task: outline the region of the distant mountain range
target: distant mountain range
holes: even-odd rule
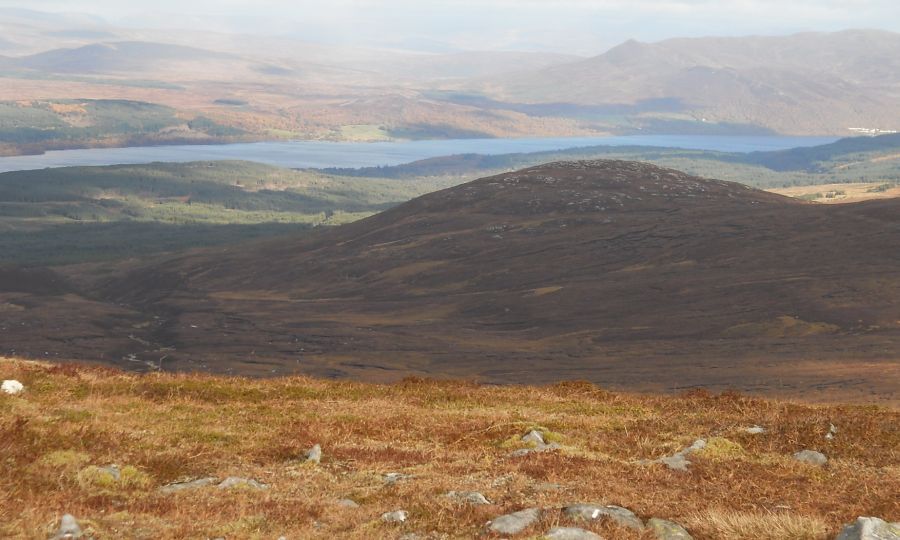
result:
[[[4,81],[0,101],[101,97],[164,104],[191,115],[202,114],[263,139],[292,138],[344,140],[377,140],[410,138],[555,136],[650,133],[731,135],[736,134],[851,135],[850,128],[887,131],[900,130],[900,34],[873,30],[797,34],[792,36],[672,39],[653,44],[628,41],[596,57],[512,51],[473,51],[434,53],[335,46],[283,37],[119,28],[88,17],[0,9],[0,74]]]
[[[674,39],[652,44],[630,41],[590,59],[482,81],[473,88],[499,102],[523,104],[566,103],[589,107],[650,105],[632,120],[634,127],[650,131],[686,129],[685,123],[727,124],[762,127],[778,133],[846,133],[851,126],[900,130],[900,34],[881,31],[849,31],[834,33],[808,33],[776,37],[753,37]]]

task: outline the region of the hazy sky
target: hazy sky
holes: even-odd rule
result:
[[[432,49],[521,49],[596,54],[628,38],[653,41],[676,36],[778,34],[809,30],[826,31],[854,28],[878,28],[900,32],[900,0],[315,0],[0,0],[0,6],[96,14],[113,23],[144,27],[188,28],[288,35],[319,41]]]

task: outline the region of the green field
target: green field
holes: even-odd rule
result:
[[[34,101],[0,102],[0,150],[7,154],[38,153],[51,149],[76,148],[98,146],[120,146],[180,142],[191,140],[223,141],[241,138],[245,133],[241,130],[219,124],[203,116],[185,116],[166,106],[127,100],[40,100]]]
[[[796,186],[842,183],[877,182],[892,184],[900,182],[900,135],[843,139],[829,145],[770,152],[738,153],[632,146],[597,146],[558,151],[490,156],[471,154],[434,158],[392,167],[377,167],[358,169],[325,169],[333,174],[404,179],[413,179],[425,177],[455,177],[465,180],[560,160],[595,159],[612,159],[645,161],[704,177],[735,181],[763,189]]]
[[[0,246],[6,263],[31,264],[57,264],[107,259],[194,247],[214,245],[344,223],[365,217],[427,192],[446,187],[452,181],[445,179],[410,181],[333,176],[314,171],[294,171],[254,163],[229,161],[99,167],[79,167],[0,173]]]

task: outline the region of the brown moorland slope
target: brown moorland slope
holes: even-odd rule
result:
[[[614,393],[581,382],[539,387],[486,387],[467,383],[412,380],[389,386],[293,377],[258,380],[191,374],[126,374],[106,369],[29,363],[0,358],[0,379],[19,379],[27,389],[20,395],[0,397],[0,538],[46,539],[63,512],[73,514],[95,539],[286,538],[397,539],[411,533],[429,539],[501,537],[484,533],[487,520],[532,506],[544,509],[541,519],[514,538],[535,538],[557,525],[586,527],[611,540],[649,540],[657,537],[650,531],[637,532],[605,519],[579,523],[559,510],[572,503],[614,504],[629,508],[644,522],[653,516],[682,523],[696,540],[832,540],[844,524],[872,514],[893,522],[900,519],[898,447],[900,413],[871,406],[813,406],[697,391],[677,396],[644,396]],[[654,461],[679,451],[702,437],[707,448],[691,455],[688,471],[674,471]],[[529,448],[520,437],[533,428],[561,448],[514,457],[511,453]],[[823,452],[830,460],[822,467],[797,462],[791,454],[806,448]],[[212,484],[169,494],[159,490],[170,482],[210,477]],[[267,484],[268,489],[214,487],[215,483],[231,475]],[[445,496],[450,491],[480,491],[490,503],[476,506]],[[304,451],[318,443],[324,452],[319,466],[303,462]],[[405,524],[382,523],[381,514],[401,509],[409,512]],[[119,480],[103,469],[117,463]],[[765,428],[762,434],[747,433],[753,424]],[[342,506],[340,499],[353,499],[359,507]],[[406,475],[393,483],[388,473]]]
[[[700,386],[824,399],[896,402],[900,376],[900,199],[833,206],[811,204],[725,182],[698,178],[634,161],[558,162],[492,177],[421,197],[377,216],[315,235],[102,267],[68,269],[65,273],[30,274],[30,281],[2,275],[5,354],[100,361],[130,368],[195,370],[256,375],[294,373],[384,381],[409,375],[467,377],[495,383],[534,383],[583,378],[610,387],[669,391]]]

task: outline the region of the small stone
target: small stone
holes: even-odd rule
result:
[[[655,535],[658,540],[693,540],[692,536],[681,526],[673,522],[657,518],[652,518],[647,522],[647,526]]]
[[[571,519],[594,520],[606,518],[613,520],[619,525],[637,530],[644,530],[644,523],[631,511],[625,508],[614,505],[576,504],[564,507],[564,511]]]
[[[117,465],[109,465],[104,467],[99,468],[99,470],[108,474],[116,481],[119,481],[121,478],[121,471]]]
[[[900,540],[900,522],[889,523],[879,518],[873,517],[859,517],[855,523],[847,525],[842,529],[836,540]]]
[[[320,445],[316,443],[311,449],[307,451],[305,455],[306,461],[310,463],[319,464],[321,460],[322,456],[322,450]]]
[[[542,434],[542,433],[536,430],[531,430],[521,438],[521,442],[537,445],[545,445],[546,443]]]
[[[829,430],[825,437],[826,440],[833,440],[838,431],[837,427],[833,424],[830,424]]]
[[[16,380],[4,380],[0,386],[0,391],[7,394],[14,395],[18,394],[24,391],[24,385],[20,382]]]
[[[498,517],[488,523],[488,529],[492,532],[499,534],[510,535],[518,534],[534,524],[540,519],[541,511],[539,508],[530,508]]]
[[[219,479],[212,477],[207,477],[184,482],[173,483],[160,487],[159,491],[163,493],[172,493],[188,489],[193,489],[212,485],[217,483]]]
[[[244,487],[263,490],[268,488],[268,486],[255,480],[238,477],[228,477],[216,486],[221,489],[226,489],[238,487]]]
[[[479,492],[465,492],[451,491],[446,494],[447,497],[455,500],[473,505],[486,505],[491,504],[489,500],[486,499],[484,495]]]
[[[682,450],[671,456],[666,456],[655,461],[666,465],[669,469],[684,472],[688,472],[688,466],[692,463],[686,458],[690,454],[702,450],[707,446],[707,441],[704,439],[697,439],[692,445]]]
[[[812,465],[818,466],[822,466],[827,463],[828,459],[825,455],[820,452],[811,450],[803,450],[793,454],[793,458],[798,461]]]
[[[59,528],[51,540],[61,540],[78,539],[83,537],[83,533],[75,517],[70,514],[64,514],[61,519]]]
[[[397,510],[395,511],[389,512],[382,514],[381,519],[383,522],[390,523],[401,523],[405,522],[408,518],[408,512],[404,510]]]
[[[552,540],[602,540],[602,537],[592,532],[580,528],[572,527],[554,527],[543,537]]]
[[[352,499],[348,499],[344,498],[346,499],[341,499],[337,501],[337,505],[347,508],[359,508],[360,505]]]
[[[754,435],[763,434],[766,432],[765,428],[758,426],[755,425],[744,429],[746,433]]]
[[[674,455],[661,458],[658,461],[672,470],[687,472],[688,470],[688,466],[692,463],[688,460],[687,460],[684,454],[679,453]]]
[[[386,484],[393,484],[400,481],[410,479],[414,477],[403,473],[394,472],[384,474],[384,480]]]

